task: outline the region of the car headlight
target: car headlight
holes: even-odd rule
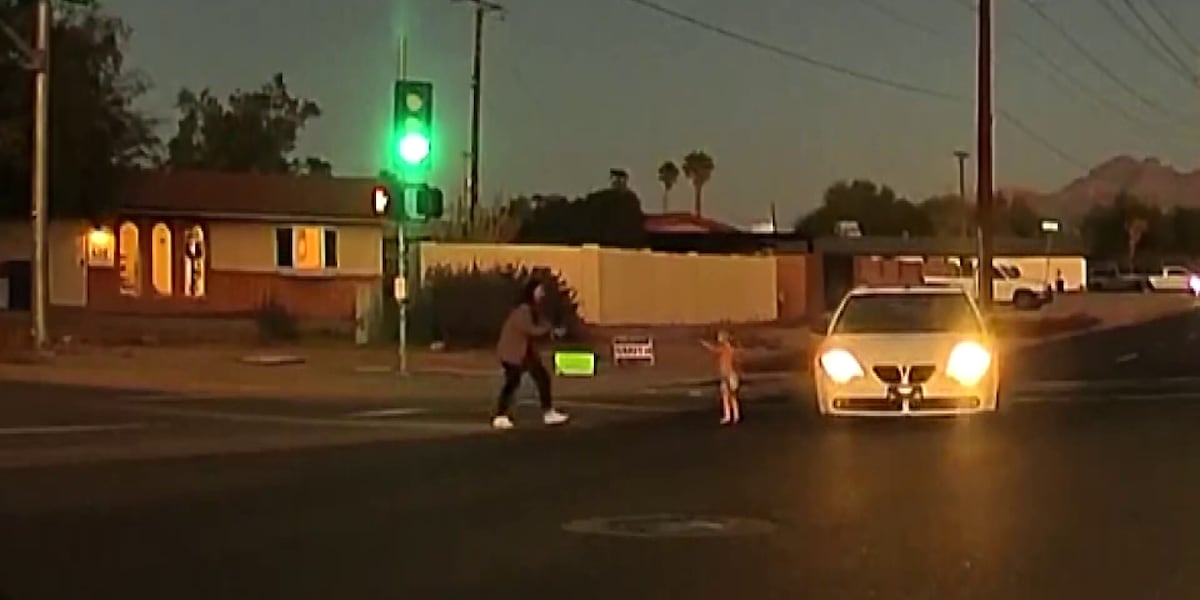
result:
[[[979,382],[987,372],[991,365],[992,358],[989,351],[976,342],[963,342],[956,345],[950,354],[947,364],[947,375],[965,386],[973,386]]]
[[[820,363],[822,368],[834,382],[841,384],[848,382],[858,377],[864,377],[864,372],[860,364],[852,354],[845,350],[835,349],[823,353],[820,358]]]
[[[1200,295],[1200,276],[1193,275],[1189,279],[1189,287],[1192,292],[1197,295]]]

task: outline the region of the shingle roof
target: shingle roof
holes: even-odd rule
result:
[[[724,232],[731,233],[739,231],[737,228],[711,219],[689,213],[663,213],[645,215],[644,226],[647,231],[652,233],[661,232],[678,232],[682,230],[696,230],[704,232]]]
[[[125,212],[166,215],[206,216],[236,219],[273,218],[303,218],[341,220],[376,220],[371,195],[377,180],[370,178],[340,178],[278,174],[232,173],[199,171],[147,171],[129,175],[119,197],[119,209]]]

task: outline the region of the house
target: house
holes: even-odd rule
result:
[[[383,269],[381,222],[371,204],[372,179],[301,177],[287,175],[160,171],[130,175],[112,215],[97,221],[54,221],[48,234],[49,295],[52,306],[72,306],[105,313],[144,315],[246,315],[258,310],[267,302],[277,303],[299,318],[351,321],[356,317],[356,298],[363,286],[379,286]],[[23,222],[0,223],[0,265],[7,264],[9,272],[28,272],[30,224]],[[27,289],[19,277],[10,277],[10,289]]]

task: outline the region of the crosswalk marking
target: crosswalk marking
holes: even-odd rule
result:
[[[100,432],[111,432],[147,428],[145,423],[120,423],[118,424],[71,425],[47,426],[29,426],[0,428],[0,436],[22,436],[45,435]]]

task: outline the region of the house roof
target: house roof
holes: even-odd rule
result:
[[[200,171],[147,171],[129,175],[119,198],[118,207],[122,212],[166,216],[197,216],[234,219],[311,219],[333,221],[378,221],[371,199],[371,192],[377,181],[371,178],[342,178],[277,174],[235,173]]]
[[[650,233],[732,233],[740,231],[736,227],[707,218],[689,213],[662,213],[646,215],[644,219],[645,230]]]
[[[974,255],[977,250],[975,240],[959,238],[866,236],[862,237],[824,237],[813,240],[812,245],[814,251],[832,255],[879,256],[958,256]],[[1055,236],[1048,247],[1046,238],[1016,238],[1006,237],[994,239],[994,254],[998,256],[1082,256],[1086,254],[1080,241],[1069,236]]]

